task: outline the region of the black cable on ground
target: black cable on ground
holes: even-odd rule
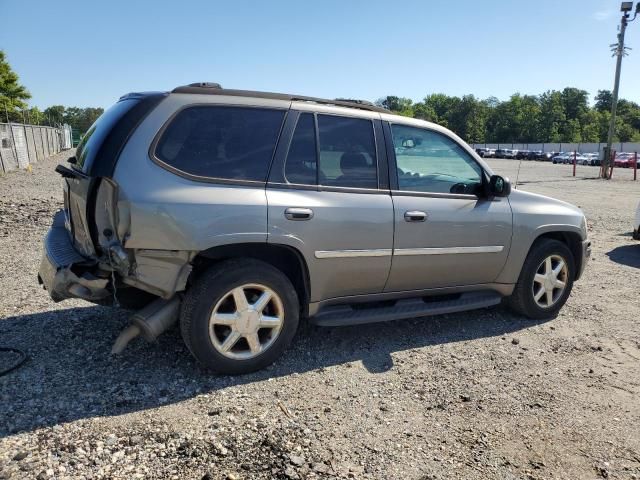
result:
[[[5,375],[21,366],[27,359],[27,355],[22,351],[18,349],[14,348],[6,347],[0,347],[0,352],[8,352],[17,354],[19,357],[15,363],[7,368],[0,370],[0,376]]]

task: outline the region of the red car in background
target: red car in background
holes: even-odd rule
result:
[[[633,163],[635,160],[635,153],[627,152],[619,152],[621,153],[616,153],[614,161],[614,166],[619,167],[626,168],[633,167]]]

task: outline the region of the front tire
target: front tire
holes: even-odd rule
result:
[[[509,307],[516,312],[532,319],[546,319],[555,317],[566,302],[571,292],[575,275],[575,263],[572,253],[565,244],[557,240],[545,238],[534,243],[525,261],[513,293],[507,300]]]
[[[244,374],[261,369],[274,362],[289,345],[298,327],[300,306],[295,288],[281,271],[262,261],[250,259],[232,259],[215,264],[197,278],[194,284],[187,292],[182,306],[180,323],[182,336],[189,350],[202,365],[223,374]]]

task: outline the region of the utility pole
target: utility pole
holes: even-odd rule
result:
[[[607,179],[611,177],[609,177],[613,137],[615,133],[615,124],[619,89],[619,85],[621,69],[622,57],[626,55],[624,43],[625,31],[629,22],[634,20],[640,11],[640,2],[637,2],[634,17],[629,21],[630,12],[633,8],[633,2],[622,2],[621,7],[623,14],[621,18],[621,22],[618,35],[618,42],[611,45],[613,53],[617,58],[614,85],[612,96],[611,116],[607,139],[607,144],[604,151],[602,178]]]

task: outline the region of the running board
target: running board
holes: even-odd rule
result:
[[[343,305],[327,307],[310,319],[311,323],[320,326],[342,326],[380,322],[452,313],[488,307],[501,303],[502,296],[495,292],[470,292],[461,294],[457,299],[445,299],[439,300],[432,297],[430,301],[425,301],[421,298],[398,299],[393,306],[388,306],[365,308],[354,308],[348,305]]]

